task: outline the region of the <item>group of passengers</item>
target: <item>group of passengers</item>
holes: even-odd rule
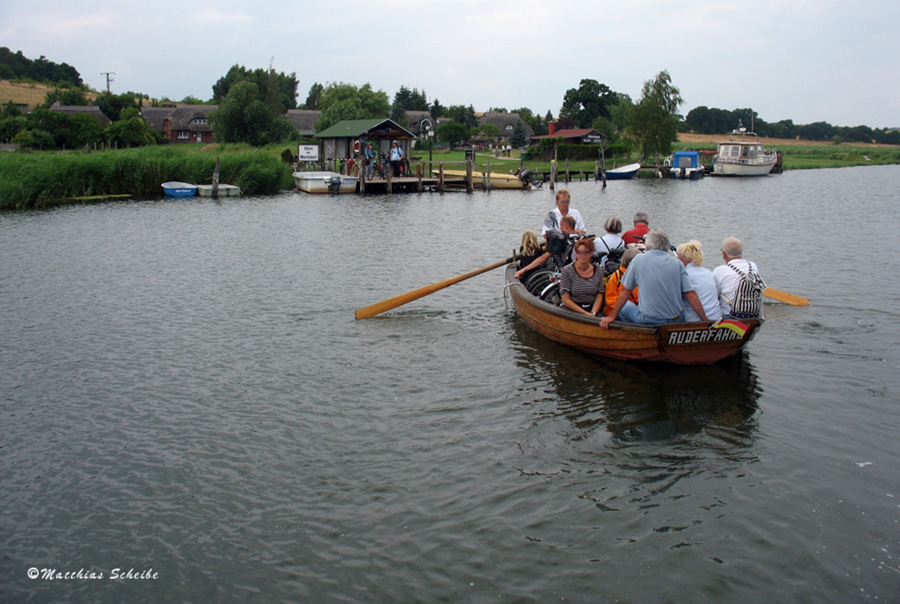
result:
[[[554,261],[562,267],[558,280],[562,306],[576,313],[602,317],[600,324],[605,329],[616,319],[633,323],[656,324],[699,321],[714,321],[724,318],[753,318],[761,315],[761,292],[765,287],[756,264],[743,258],[742,243],[735,237],[726,237],[721,246],[723,264],[712,271],[702,266],[704,256],[701,243],[693,239],[674,248],[664,230],[650,227],[647,214],[639,211],[633,218],[634,228],[622,234],[622,221],[612,216],[604,224],[605,236],[588,238],[581,213],[570,207],[571,199],[568,190],[559,190],[556,195],[556,207],[547,213],[542,230],[547,249],[542,248],[535,233],[528,231],[523,235],[515,276],[524,282],[530,274]],[[567,242],[564,248],[551,245],[559,241]],[[616,262],[603,262],[615,258]]]

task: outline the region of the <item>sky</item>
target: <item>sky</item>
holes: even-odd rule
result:
[[[395,0],[197,1],[65,0],[0,1],[0,46],[75,67],[90,88],[106,90],[105,72],[114,72],[110,86],[112,93],[139,92],[155,97],[211,99],[213,84],[234,65],[297,74],[299,104],[304,102],[312,83],[344,82],[385,91],[391,101],[400,86],[417,89],[443,105],[471,105],[476,109],[528,107],[537,114],[557,117],[566,91],[591,78],[639,101],[643,84],[665,69],[682,95],[682,115],[699,106],[724,109],[751,108],[768,123],[791,118],[797,125],[824,121],[836,126],[900,127],[900,2],[893,0],[757,0],[738,2],[718,0],[637,0],[611,2],[607,0],[429,0],[414,2]]]

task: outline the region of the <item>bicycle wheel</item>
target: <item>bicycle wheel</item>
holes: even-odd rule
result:
[[[559,281],[552,281],[540,291],[540,299],[560,307],[562,301],[559,289]]]
[[[550,282],[558,278],[558,272],[551,269],[538,269],[527,278],[524,285],[528,291],[534,295],[538,295]]]

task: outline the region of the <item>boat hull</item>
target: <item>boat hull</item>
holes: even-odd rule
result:
[[[612,170],[606,170],[606,180],[619,180],[630,179],[636,175],[640,168],[640,163],[623,166]]]
[[[352,194],[357,192],[359,178],[355,177],[343,175],[333,172],[323,172],[293,172],[296,187],[302,191],[313,194],[327,194],[331,193],[344,194]],[[332,191],[331,184],[333,178],[340,178],[340,185],[336,190]]]
[[[713,173],[722,176],[762,176],[769,175],[776,163],[774,158],[770,161],[749,163],[738,163],[727,160],[717,159],[713,166]]]
[[[196,185],[189,183],[171,181],[171,182],[162,183],[162,187],[165,195],[168,197],[192,197],[196,195],[197,189]]]
[[[536,332],[556,342],[595,357],[627,361],[660,362],[688,365],[711,364],[736,354],[752,339],[762,323],[762,319],[742,320],[748,327],[743,335],[726,328],[713,328],[714,322],[683,323],[654,326],[614,322],[608,330],[600,327],[599,318],[579,315],[541,300],[529,293],[515,277],[516,266],[509,266],[506,272],[507,285],[516,313],[523,322]]]
[[[522,189],[526,187],[521,180],[516,176],[511,174],[498,173],[490,172],[490,188],[495,189]],[[473,182],[480,183],[487,189],[488,178],[487,173],[481,172],[472,172]],[[463,170],[444,170],[444,177],[462,178],[466,178],[467,172]]]
[[[241,190],[239,186],[224,184],[218,184],[218,197],[226,197],[241,196]],[[212,197],[213,189],[213,185],[197,185],[197,194],[202,197]]]

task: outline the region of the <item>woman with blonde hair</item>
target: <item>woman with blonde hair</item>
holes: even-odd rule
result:
[[[519,268],[521,269],[527,267],[544,253],[538,240],[537,236],[534,232],[529,230],[523,233],[520,247],[516,255]],[[522,273],[521,279],[523,281],[535,270],[540,267],[538,267]]]
[[[691,283],[709,320],[714,321],[722,318],[721,310],[719,306],[718,296],[712,271],[702,266],[703,257],[702,244],[696,240],[692,240],[677,246],[676,251],[676,257],[684,264]],[[684,316],[686,322],[700,321],[700,318],[683,296]]]

